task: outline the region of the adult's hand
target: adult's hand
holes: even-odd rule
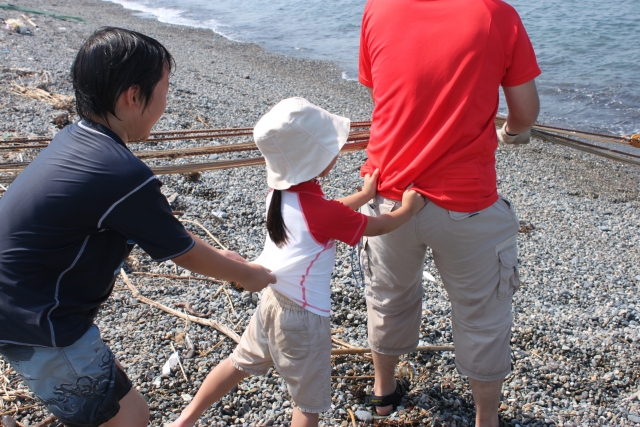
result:
[[[530,142],[530,128],[519,134],[509,134],[506,129],[507,124],[506,121],[501,128],[497,130],[497,135],[500,143],[517,145],[520,144],[526,144]]]

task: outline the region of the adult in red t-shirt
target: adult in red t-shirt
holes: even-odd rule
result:
[[[367,214],[379,214],[398,208],[403,190],[411,184],[430,201],[412,222],[387,235],[366,239],[362,256],[368,284],[366,292],[369,321],[369,337],[376,373],[374,392],[370,400],[381,414],[389,413],[391,404],[397,404],[405,390],[402,383],[396,383],[392,372],[399,355],[413,350],[417,344],[421,317],[422,271],[426,249],[430,247],[452,304],[452,324],[458,370],[469,377],[477,410],[476,426],[498,426],[497,409],[503,379],[510,371],[511,298],[519,284],[517,268],[517,219],[509,202],[498,195],[496,183],[495,154],[499,138],[508,143],[528,142],[528,131],[537,118],[539,103],[534,80],[540,73],[532,46],[518,14],[511,6],[499,0],[369,0],[364,11],[361,36],[359,81],[370,89],[374,103],[368,159],[362,168],[362,174],[380,171],[377,200],[369,206]],[[506,125],[496,134],[494,120],[498,109],[500,85],[504,89],[509,111]]]

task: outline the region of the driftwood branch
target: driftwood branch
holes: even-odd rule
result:
[[[182,276],[167,274],[154,273],[142,272],[132,272],[131,275],[143,275],[147,276],[156,277],[166,278],[180,280],[190,280],[207,281],[213,283],[220,284],[225,283],[219,280],[207,277],[187,276]]]
[[[130,290],[135,298],[147,304],[162,310],[168,313],[181,318],[201,325],[213,327],[215,329],[233,339],[236,343],[240,343],[240,336],[230,328],[214,320],[208,319],[203,319],[180,312],[143,296],[138,290],[130,281],[126,273],[122,268],[120,272],[124,282]]]
[[[371,353],[371,348],[347,348],[345,349],[332,349],[331,354],[334,355],[359,354],[367,354]],[[455,346],[419,346],[412,352],[436,352],[453,351]]]

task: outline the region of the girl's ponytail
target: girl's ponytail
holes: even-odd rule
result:
[[[274,189],[273,192],[267,216],[267,228],[269,236],[279,249],[288,242],[287,229],[282,216],[282,191]]]

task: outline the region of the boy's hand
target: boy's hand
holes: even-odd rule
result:
[[[377,192],[377,184],[379,175],[379,171],[377,168],[372,175],[366,174],[364,178],[363,190],[361,191],[369,198],[366,200],[371,200],[376,196]]]
[[[224,250],[220,250],[220,253],[227,258],[231,259],[232,260],[244,263],[245,263],[249,262],[244,258],[235,252],[234,251]]]
[[[247,271],[246,276],[239,284],[246,290],[253,292],[257,292],[272,284],[276,283],[277,279],[269,270],[262,266],[257,264],[247,263],[246,266],[249,270]]]
[[[406,207],[410,211],[412,216],[418,212],[424,207],[426,203],[424,197],[420,194],[413,190],[407,189],[403,194],[402,203],[402,207]]]

